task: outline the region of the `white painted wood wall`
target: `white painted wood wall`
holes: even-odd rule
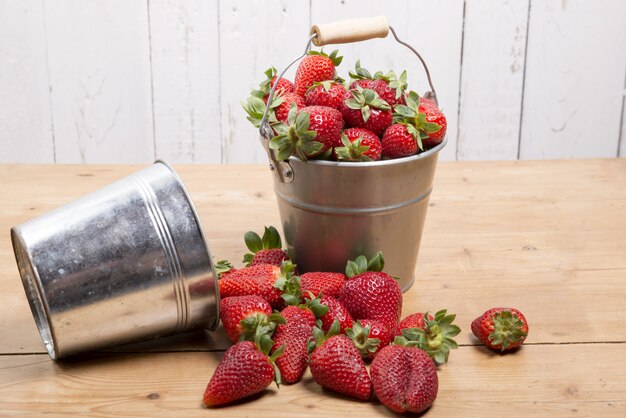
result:
[[[310,23],[385,14],[400,35],[422,52],[430,66],[442,105],[448,118],[449,144],[443,152],[443,159],[527,159],[626,156],[626,118],[624,104],[626,76],[626,0],[409,0],[397,1],[349,0],[335,1],[313,0],[140,0],[0,0],[0,162],[115,163],[146,163],[160,157],[175,163],[258,163],[266,161],[254,129],[247,122],[240,104],[270,65],[282,66],[303,50]],[[346,58],[339,71],[346,76],[357,55],[368,68],[409,70],[411,84],[419,91],[426,89],[425,76],[409,52],[389,39],[338,47]]]

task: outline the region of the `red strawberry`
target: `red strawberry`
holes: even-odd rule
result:
[[[416,413],[421,412],[429,408],[436,398],[438,390],[438,379],[435,364],[425,351],[415,347],[399,345],[396,341],[402,337],[397,337],[393,344],[383,348],[373,360],[370,369],[371,377],[374,391],[377,397],[383,404],[396,413],[412,412]]]
[[[414,313],[409,315],[400,321],[398,325],[396,335],[402,335],[402,330],[409,328],[416,328],[424,330],[426,327],[424,313],[418,313]],[[434,319],[432,315],[427,313],[429,319],[432,320]]]
[[[293,276],[295,269],[295,265],[288,261],[279,266],[281,267],[267,264],[259,264],[252,266],[230,271],[222,274],[219,282],[220,297],[225,298],[233,296],[258,295],[268,301],[273,308],[278,308],[284,305],[281,295],[285,289],[298,276]]]
[[[381,349],[389,344],[394,336],[392,332],[382,323],[378,321],[363,319],[365,320],[356,321],[351,328],[346,329],[346,333],[352,340],[364,359],[372,360]]]
[[[314,51],[309,51],[307,56],[300,63],[296,72],[294,83],[296,93],[302,96],[304,96],[310,86],[314,83],[334,79],[336,74],[335,67],[341,63],[343,57],[337,55],[338,51],[336,50],[329,55],[322,52]]]
[[[431,356],[437,365],[447,363],[450,350],[458,348],[457,344],[453,338],[461,332],[460,328],[452,323],[457,316],[453,314],[447,315],[447,310],[444,309],[437,312],[434,316],[428,313],[415,313],[406,317],[398,324],[397,335],[402,336],[410,340],[419,342],[418,347],[427,352]]]
[[[295,383],[301,379],[308,365],[309,358],[308,347],[307,345],[313,334],[313,328],[316,322],[316,314],[319,315],[325,312],[328,308],[319,304],[319,299],[314,299],[307,304],[299,306],[288,306],[280,312],[286,323],[283,325],[279,325],[274,333],[275,347],[285,346],[283,354],[276,360],[276,364],[280,371],[283,379],[287,383]]]
[[[246,296],[238,296],[223,298],[220,302],[220,318],[224,328],[228,336],[233,343],[237,342],[246,331],[255,329],[258,324],[268,324],[268,319],[272,314],[272,309],[269,303],[261,297],[256,295],[248,295]]]
[[[382,139],[382,155],[387,158],[398,158],[413,155],[419,151],[418,144],[415,138],[409,131],[409,125],[398,123],[392,125],[386,130]]]
[[[504,351],[513,349],[522,345],[528,334],[528,323],[525,317],[519,310],[512,308],[503,308],[499,307],[490,309],[474,320],[471,325],[473,334],[484,344],[490,349]]]
[[[407,74],[404,70],[399,78],[391,71],[384,75],[379,71],[372,75],[367,69],[360,67],[360,60],[355,63],[355,71],[349,73],[349,77],[356,80],[350,85],[350,89],[360,86],[364,89],[371,89],[376,91],[380,97],[388,103],[393,108],[397,104],[405,104],[405,91],[407,87]]]
[[[335,81],[327,80],[328,81],[317,82],[310,86],[305,96],[305,101],[308,106],[324,106],[339,109],[347,92],[345,87],[340,83]]]
[[[203,400],[205,405],[209,407],[227,404],[237,400],[242,399],[262,391],[268,387],[273,380],[280,384],[280,373],[275,369],[274,360],[281,355],[281,350],[277,350],[270,358],[267,354],[273,343],[268,334],[263,333],[258,335],[256,341],[241,341],[229,348],[225,353],[209,382],[205,391]]]
[[[251,253],[245,254],[243,261],[247,266],[259,264],[270,264],[280,266],[283,261],[291,260],[282,247],[282,242],[279,234],[275,227],[265,227],[262,239],[256,232],[248,231],[244,236],[244,242]]]
[[[425,149],[429,149],[441,143],[445,136],[447,128],[447,121],[445,115],[440,111],[435,102],[429,99],[421,98],[420,101],[419,111],[424,113],[426,121],[440,126],[441,128],[433,132],[429,132],[427,138],[422,139]]]
[[[339,325],[337,321],[325,336],[322,330],[316,327],[313,330],[315,337],[315,348],[310,357],[310,370],[315,381],[322,386],[348,396],[363,400],[370,400],[372,393],[372,384],[365,365],[358,350],[354,345],[351,339],[344,335],[336,335],[339,331]]]
[[[301,281],[301,288],[303,293],[311,292],[315,296],[336,296],[347,278],[343,273],[327,272],[311,272],[300,275]]]
[[[282,160],[289,158],[292,154],[305,161],[309,158],[314,157],[337,146],[341,146],[341,133],[343,126],[343,119],[340,111],[332,108],[323,106],[311,106],[303,108],[298,112],[294,106],[290,111],[288,119],[289,125],[276,125],[275,129],[278,135],[270,141],[270,148],[277,151],[277,159]]]
[[[346,96],[341,106],[341,112],[348,126],[364,128],[374,132],[377,136],[382,136],[385,131],[392,123],[393,118],[391,108],[388,103],[381,99],[374,90],[358,88],[349,91]]]
[[[277,71],[275,67],[271,67],[264,72],[266,79],[260,83],[260,89],[264,94],[264,98],[267,99],[271,90],[275,83],[277,78]],[[294,86],[292,82],[285,78],[281,78],[278,83],[274,92],[275,97],[285,93],[294,93]]]
[[[340,301],[331,296],[321,296],[320,303],[328,307],[328,312],[319,317],[322,329],[327,332],[335,321],[339,321],[340,327],[339,332],[343,334],[347,328],[351,327],[353,323],[353,318],[350,313]]]
[[[422,99],[414,92],[410,92],[406,98],[406,105],[396,105],[394,109],[394,122],[405,127],[397,126],[390,132],[385,134],[382,140],[383,146],[383,155],[389,158],[396,158],[404,156],[412,155],[427,148],[422,141],[429,140],[428,145],[440,143],[445,135],[445,116],[435,107],[429,103],[434,103],[427,98],[425,104],[421,103]],[[414,143],[410,142],[412,137]],[[389,139],[388,143],[384,142]]]
[[[276,118],[279,122],[287,122],[290,108],[295,104],[298,110],[306,107],[304,99],[300,96],[295,93],[285,93],[280,96],[276,97],[273,102],[274,110]]]
[[[338,299],[347,309],[354,319],[362,319],[377,320],[381,322],[391,331],[395,329],[400,319],[402,308],[402,291],[394,278],[381,271],[384,266],[384,259],[380,251],[368,262],[365,256],[360,256],[354,261],[349,261],[345,271],[349,278],[345,283],[338,295]]]
[[[362,128],[350,128],[343,131],[342,138],[343,147],[338,147],[334,149],[338,160],[345,161],[375,161],[381,158],[382,147],[380,139],[372,132]]]

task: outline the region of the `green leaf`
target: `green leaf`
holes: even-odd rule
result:
[[[369,106],[366,105],[361,108],[361,114],[364,122],[367,122],[371,114],[371,110]]]
[[[438,131],[442,128],[441,127],[439,124],[431,122],[425,122],[423,126],[423,129],[428,133],[433,133]]]
[[[350,278],[351,278],[359,274],[360,274],[358,267],[358,266],[354,261],[350,260],[347,263],[345,271],[346,275]]]
[[[246,266],[250,266],[251,263],[254,257],[254,254],[250,253],[246,253],[243,258],[242,263]]]
[[[280,235],[276,228],[272,226],[268,226],[270,227],[265,227],[264,232],[262,239],[263,247],[265,249],[274,249],[281,248],[282,246]]]
[[[367,271],[379,272],[383,271],[385,263],[384,257],[382,252],[380,251],[379,251],[370,259],[366,267]]]
[[[257,253],[259,251],[263,249],[263,245],[261,237],[256,233],[252,231],[247,231],[244,236],[245,246],[253,253]]]
[[[367,271],[368,263],[367,258],[363,255],[359,255],[355,260],[359,273],[361,273]]]

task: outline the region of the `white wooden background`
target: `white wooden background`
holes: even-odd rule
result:
[[[348,18],[385,14],[400,35],[419,49],[429,63],[443,108],[447,115],[449,144],[443,152],[443,159],[516,159],[626,156],[626,118],[624,106],[626,75],[626,0],[405,0],[401,1],[359,0],[217,0],[0,0],[0,162],[115,163],[145,163],[161,157],[172,162],[233,163],[256,163],[266,161],[254,129],[247,122],[240,104],[270,65],[281,66],[302,52],[310,24]],[[339,73],[345,75],[358,55],[366,68],[409,70],[409,82],[421,92],[426,88],[424,75],[409,52],[389,39],[339,47],[345,57]]]

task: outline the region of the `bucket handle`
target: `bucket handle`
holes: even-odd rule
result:
[[[296,58],[279,73],[269,93],[266,108],[259,126],[260,139],[270,161],[270,170],[274,172],[281,183],[292,183],[294,179],[294,172],[288,160],[277,160],[274,151],[269,148],[269,141],[273,138],[274,133],[268,121],[270,106],[273,99],[276,87],[288,69],[294,64],[306,56],[310,49],[312,43],[316,46],[357,42],[377,38],[384,38],[391,32],[396,41],[410,50],[416,55],[425,70],[430,89],[422,96],[432,100],[438,105],[436,92],[434,88],[429,70],[422,56],[410,45],[399,38],[393,27],[389,25],[386,16],[379,16],[375,17],[345,20],[321,25],[313,25],[303,54]]]

